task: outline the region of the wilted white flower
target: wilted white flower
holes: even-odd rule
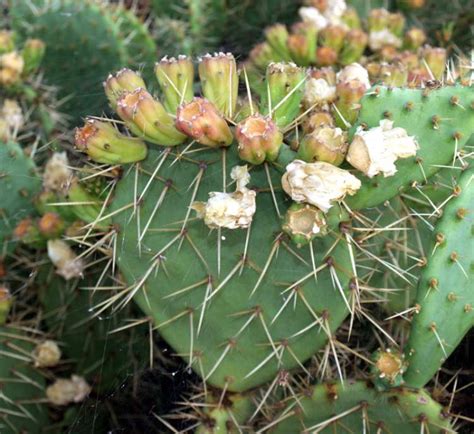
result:
[[[24,65],[24,61],[22,56],[18,52],[14,51],[0,56],[0,84],[5,85],[10,85],[16,83],[20,78],[23,71]]]
[[[335,100],[336,96],[336,87],[329,84],[325,79],[321,78],[318,79],[314,78],[308,78],[305,85],[305,90],[303,99],[306,107],[311,107],[322,106],[326,104]]]
[[[321,11],[314,7],[301,7],[299,10],[299,15],[303,21],[313,23],[316,27],[319,30],[329,25],[340,25],[347,26],[342,22],[341,18],[347,8],[346,0],[333,0],[329,1],[325,10]]]
[[[36,346],[33,352],[34,362],[35,367],[41,367],[39,368],[49,367],[53,367],[57,365],[61,357],[61,352],[56,342],[51,340],[46,340]]]
[[[346,83],[353,80],[359,81],[359,82],[364,84],[366,89],[369,89],[371,86],[368,71],[363,66],[358,63],[353,63],[343,68],[340,72],[337,73],[337,79],[338,83]]]
[[[360,188],[361,182],[346,170],[344,170],[325,162],[319,162],[309,163],[299,160],[295,160],[286,167],[286,171],[282,178],[282,185],[285,192],[296,202],[302,202],[311,204],[326,212],[333,206],[335,202],[343,200],[347,194],[352,195]]]
[[[65,193],[73,177],[73,173],[69,166],[69,164],[66,152],[58,152],[53,154],[53,155],[46,164],[43,176],[43,185],[46,190],[61,193]]]
[[[393,121],[387,120],[381,120],[378,127],[365,131],[360,127],[358,128],[348,151],[346,158],[349,163],[369,177],[372,177],[382,172],[384,177],[393,176],[397,170],[394,163],[399,158],[407,158],[415,155],[418,148],[418,144],[413,136],[408,136],[405,129],[398,127],[393,129]]]
[[[236,181],[236,189],[234,193],[216,192],[209,193],[209,198],[207,202],[194,202],[191,207],[197,212],[198,217],[204,219],[205,224],[211,228],[215,228],[222,227],[231,229],[246,228],[251,224],[253,216],[256,210],[256,192],[246,187],[250,180],[250,176],[248,172],[247,166],[235,166],[231,172],[231,178]]]
[[[67,280],[77,277],[81,277],[84,267],[83,260],[77,257],[77,256],[70,246],[64,241],[58,239],[56,240],[48,240],[47,246],[48,256],[56,268],[57,273]]]
[[[46,388],[46,396],[51,403],[55,405],[66,405],[83,401],[87,397],[91,390],[91,388],[84,378],[73,374],[70,379],[58,379],[51,385]]]
[[[402,40],[387,29],[383,29],[378,31],[371,31],[369,35],[369,46],[372,51],[376,51],[379,50],[385,46],[393,46],[397,48],[401,47],[402,44]]]

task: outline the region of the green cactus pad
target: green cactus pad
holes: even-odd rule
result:
[[[409,341],[405,350],[409,366],[405,378],[408,385],[416,387],[422,386],[428,382],[465,335],[474,324],[474,295],[472,283],[474,276],[473,240],[474,232],[474,169],[468,169],[461,176],[459,182],[460,193],[449,201],[443,211],[443,215],[438,223],[432,236],[431,247],[428,253],[428,263],[420,279],[417,296],[417,303],[420,307],[420,312],[413,318]]]
[[[378,126],[380,121],[385,118],[393,120],[395,127],[403,127],[408,134],[415,137],[420,147],[415,157],[396,161],[397,173],[393,176],[385,178],[380,174],[371,179],[355,174],[362,179],[362,187],[355,196],[347,199],[347,204],[354,209],[358,209],[375,206],[394,196],[414,182],[422,183],[439,170],[441,165],[452,164],[455,151],[459,151],[465,146],[474,128],[474,87],[456,85],[433,89],[394,89],[377,86],[368,91],[361,102],[362,106],[356,126],[365,125],[370,128]]]
[[[441,434],[451,430],[450,422],[443,414],[441,406],[437,403],[423,390],[413,390],[405,388],[392,389],[386,392],[377,392],[371,385],[361,381],[347,381],[343,383],[323,384],[314,387],[309,397],[303,397],[297,402],[292,402],[284,420],[276,425],[269,433],[277,434],[317,432],[323,434],[331,434],[337,432],[348,432],[361,433],[366,432],[416,434],[423,432],[428,432],[432,434]]]
[[[229,176],[232,167],[242,164],[235,145],[228,150],[204,150],[186,155],[176,155],[167,150],[160,152],[151,149],[146,160],[135,167],[124,168],[124,176],[119,182],[110,211],[118,231],[117,260],[122,274],[129,286],[122,294],[122,302],[134,298],[145,312],[153,317],[159,331],[181,356],[190,361],[194,370],[211,384],[233,391],[241,391],[271,380],[280,369],[291,369],[303,362],[326,343],[329,329],[335,330],[347,315],[347,308],[341,293],[353,275],[346,241],[335,228],[326,238],[314,242],[314,267],[324,266],[315,279],[309,245],[299,250],[282,236],[281,221],[274,205],[264,165],[251,168],[251,186],[259,186],[256,211],[248,237],[247,229],[212,231],[189,208],[194,200],[206,201],[210,192],[223,190],[223,178],[228,191],[234,191]],[[267,165],[281,217],[291,203],[279,188],[281,172]],[[332,283],[331,274],[337,276],[342,288]],[[133,216],[136,196],[140,205]],[[182,152],[182,146],[172,151]],[[218,247],[218,234],[222,238]]]
[[[48,420],[46,407],[43,402],[45,397],[45,380],[33,367],[32,360],[29,355],[33,349],[32,338],[26,335],[18,328],[11,326],[1,326],[0,331],[0,381],[1,385],[0,404],[0,433],[5,434],[15,434],[21,432],[32,434],[40,433]]]
[[[0,143],[0,188],[2,192],[2,202],[0,206],[0,258],[7,252],[9,243],[9,238],[17,223],[23,218],[34,212],[33,197],[39,190],[41,185],[40,179],[37,175],[33,160],[26,156],[18,144],[14,143]]]

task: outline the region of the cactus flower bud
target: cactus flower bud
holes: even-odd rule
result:
[[[204,219],[204,223],[211,228],[219,228],[221,227],[230,229],[249,228],[256,210],[256,192],[246,187],[250,180],[250,176],[248,172],[247,166],[234,166],[231,172],[231,177],[236,183],[236,189],[234,193],[216,192],[209,193],[209,198],[207,202],[194,202],[191,207],[197,212],[198,218]]]
[[[349,29],[360,29],[361,27],[361,21],[359,16],[355,8],[351,7],[348,7],[344,12],[341,17],[341,19],[342,23],[346,25]]]
[[[151,96],[144,88],[139,88],[132,92],[124,94],[117,100],[117,113],[125,123],[132,133],[141,138],[152,143],[165,146],[173,146],[178,145],[185,141],[186,137],[174,127],[174,119],[171,115],[167,113],[162,104]]]
[[[323,126],[330,126],[330,127],[334,126],[334,119],[332,115],[328,112],[324,111],[320,111],[318,112],[314,112],[305,117],[302,124],[303,130],[307,135],[316,129]]]
[[[304,97],[303,102],[306,108],[314,107],[318,107],[325,108],[329,103],[333,102],[336,98],[336,87],[329,84],[325,79],[321,78],[317,79],[313,78],[309,78],[306,82]]]
[[[368,17],[368,25],[370,32],[379,31],[387,29],[388,25],[389,17],[389,13],[386,9],[382,8],[377,8],[371,10]]]
[[[265,37],[267,42],[278,56],[285,61],[290,61],[291,57],[288,48],[287,43],[289,35],[286,26],[282,24],[275,24],[265,29]]]
[[[165,57],[155,65],[155,75],[158,81],[164,97],[164,105],[167,111],[174,114],[180,104],[189,102],[193,99],[194,93],[193,87],[194,79],[194,68],[192,59],[181,54],[178,58],[170,57],[172,58]]]
[[[228,118],[232,118],[235,112],[238,93],[238,76],[235,58],[229,53],[215,53],[213,56],[208,54],[199,59],[199,75],[201,82],[203,96],[214,104],[221,113]]]
[[[297,158],[307,162],[323,161],[338,166],[344,161],[348,146],[347,139],[347,133],[343,132],[340,128],[333,128],[329,126],[324,126],[316,129],[311,133],[302,138],[298,151]]]
[[[91,388],[84,378],[73,374],[70,379],[58,379],[51,385],[46,388],[46,395],[48,399],[53,405],[62,406],[82,402],[87,397],[91,390]]]
[[[21,78],[23,72],[24,66],[24,62],[23,58],[20,54],[14,51],[0,55],[0,85],[9,86],[17,83]]]
[[[284,127],[290,124],[300,112],[300,106],[304,92],[304,86],[306,75],[304,69],[298,67],[292,63],[271,63],[268,67],[266,73],[266,78],[268,89],[261,106],[261,111],[266,114],[269,113],[274,120],[278,127]]]
[[[398,62],[397,63],[391,64],[383,63],[380,65],[379,78],[385,85],[395,87],[402,87],[406,85],[408,80],[408,71],[406,67],[402,63]]]
[[[390,13],[388,17],[388,28],[391,33],[400,38],[403,36],[405,24],[405,18],[403,14],[399,13]]]
[[[324,47],[318,47],[317,51],[316,52],[316,62],[318,66],[330,66],[336,64],[336,63],[338,59],[338,54],[336,50],[330,47],[326,47],[322,46]]]
[[[358,80],[349,80],[351,81],[338,83],[336,87],[336,92],[338,96],[335,105],[336,109],[333,113],[336,121],[336,125],[343,129],[346,129],[356,121],[360,108],[360,101],[365,93],[366,91],[366,84]]]
[[[373,377],[373,383],[380,392],[394,387],[400,387],[404,382],[403,375],[406,370],[408,365],[403,354],[396,350],[386,349],[388,350],[378,350],[371,357],[374,363],[371,368],[371,370]]]
[[[14,238],[20,241],[25,244],[35,246],[41,246],[41,237],[38,228],[36,224],[30,217],[23,219],[18,223],[13,232]]]
[[[60,193],[65,193],[73,177],[73,173],[69,166],[69,164],[66,152],[59,153],[56,151],[46,164],[43,176],[43,186],[48,191]]]
[[[116,110],[118,99],[125,94],[132,92],[139,88],[146,89],[146,84],[139,74],[127,68],[123,68],[114,75],[110,74],[104,83],[104,89],[110,105],[113,110]]]
[[[317,235],[325,235],[327,232],[327,225],[322,211],[315,207],[308,204],[293,203],[286,212],[282,229],[288,234],[298,247],[305,245],[312,241]]]
[[[37,70],[42,62],[46,48],[45,43],[38,39],[28,39],[25,43],[22,52],[22,57],[24,61],[24,67],[23,74],[28,75]]]
[[[386,119],[381,121],[379,126],[366,131],[359,127],[356,132],[352,142],[349,147],[346,159],[353,167],[358,169],[370,178],[382,172],[384,177],[393,176],[397,170],[394,163],[399,158],[407,158],[416,155],[418,145],[414,137],[408,135],[405,129],[398,127],[393,129],[393,122]]]
[[[404,41],[403,45],[405,49],[409,50],[414,51],[418,50],[425,42],[427,37],[425,33],[422,29],[418,28],[412,28],[405,33],[404,37]]]
[[[55,341],[47,340],[38,344],[33,351],[34,366],[40,368],[55,367],[59,363],[61,356],[61,351],[59,347]]]
[[[308,66],[315,63],[316,59],[317,29],[310,23],[301,22],[294,26],[295,29],[293,34],[289,36],[287,42],[289,51],[292,59],[299,65],[304,66]]]
[[[232,142],[233,138],[232,133],[226,121],[212,103],[203,98],[194,98],[191,102],[185,103],[178,108],[176,120],[176,127],[182,132],[205,146],[214,147],[229,146]]]
[[[47,212],[38,220],[38,230],[42,236],[48,239],[57,238],[63,234],[65,227],[65,222],[57,213],[53,212]]]
[[[326,213],[336,202],[342,201],[347,194],[352,195],[361,187],[361,181],[346,170],[341,169],[328,163],[324,162],[307,163],[300,160],[295,160],[286,167],[286,171],[282,178],[282,186],[284,190],[294,201],[299,203],[303,202],[313,205],[317,207]]]
[[[343,26],[335,25],[329,25],[320,31],[319,36],[321,46],[332,48],[336,53],[340,52],[343,46],[347,31]]]
[[[355,80],[363,84],[366,90],[370,88],[371,86],[369,78],[369,74],[366,68],[361,65],[357,63],[353,63],[348,65],[338,72],[336,77],[338,83],[346,83]]]
[[[447,54],[445,48],[436,48],[428,46],[423,48],[421,56],[425,63],[424,67],[427,71],[431,79],[441,80],[444,74],[446,66]]]
[[[13,299],[11,294],[7,287],[0,285],[0,326],[4,324],[5,324],[6,321],[10,311],[12,303],[13,303]]]
[[[350,64],[359,60],[362,56],[366,48],[368,41],[368,35],[360,29],[353,29],[347,33],[345,38],[343,47],[339,55],[339,59],[341,64],[346,65]]]
[[[240,158],[252,164],[262,164],[265,160],[274,161],[278,156],[279,151],[283,141],[283,135],[275,123],[271,118],[257,114],[247,118],[236,126],[235,135],[238,142],[238,149]]]
[[[147,157],[147,146],[142,140],[122,134],[109,122],[104,122],[89,118],[82,128],[77,128],[75,134],[75,143],[78,149],[86,153],[93,161],[108,164],[123,164],[140,161]]]
[[[1,54],[13,51],[15,48],[15,44],[14,39],[15,37],[13,32],[8,30],[1,30],[0,33],[0,54]]]
[[[275,53],[268,43],[264,42],[256,45],[250,52],[249,57],[253,64],[259,68],[263,70],[272,62],[277,61],[282,61],[283,59]]]
[[[77,257],[77,256],[68,244],[61,240],[58,239],[54,240],[49,240],[47,244],[47,249],[49,258],[56,268],[57,274],[61,275],[64,279],[69,280],[76,277],[82,277],[84,266],[83,260]]]

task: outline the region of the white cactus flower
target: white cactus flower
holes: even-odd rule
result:
[[[46,396],[51,403],[55,405],[66,405],[81,402],[87,397],[91,390],[91,388],[83,377],[76,375],[72,375],[70,379],[58,379],[51,385],[46,388]]]
[[[47,246],[48,256],[56,268],[56,272],[67,280],[77,277],[81,277],[84,269],[84,262],[79,258],[77,256],[70,246],[64,241],[58,239],[56,240],[48,240]]]
[[[408,135],[405,129],[398,127],[393,129],[393,121],[387,120],[381,120],[378,126],[365,131],[360,127],[358,128],[348,151],[346,158],[351,165],[361,171],[370,178],[382,172],[385,177],[393,176],[397,171],[395,161],[400,158],[408,158],[416,155],[416,152],[419,147],[414,137]]]
[[[343,200],[347,194],[354,195],[361,185],[361,181],[347,171],[325,162],[306,163],[300,160],[295,160],[286,167],[286,171],[282,178],[282,185],[285,192],[296,202],[302,202],[311,204],[326,212],[337,202]]]
[[[309,78],[306,82],[305,86],[305,90],[303,100],[306,107],[323,106],[328,103],[334,101],[336,97],[336,87],[329,84],[325,79],[321,78],[318,79],[314,78]]]
[[[359,81],[359,82],[364,84],[365,88],[368,89],[371,87],[368,71],[363,66],[358,63],[353,63],[343,68],[340,72],[338,72],[336,76],[338,83],[346,83],[353,80]]]
[[[304,21],[313,23],[317,28],[319,30],[329,25],[339,25],[346,26],[341,19],[342,16],[347,9],[347,5],[345,0],[333,0],[329,1],[325,10],[321,11],[314,7],[301,7],[299,10],[299,14],[302,20]]]
[[[304,22],[309,22],[313,24],[319,31],[324,28],[329,24],[327,18],[317,9],[313,7],[301,7],[299,10],[299,14],[301,18]]]
[[[61,351],[59,347],[55,341],[50,340],[46,340],[46,341],[39,343],[35,348],[33,352],[34,366],[42,368],[47,367],[52,367],[56,366],[59,362],[61,357]]]
[[[69,164],[66,152],[55,152],[46,164],[43,176],[43,185],[46,190],[60,193],[64,193],[66,192],[73,177],[73,173],[69,166]]]
[[[402,44],[402,40],[387,29],[383,29],[378,31],[371,31],[369,35],[369,46],[372,51],[377,51],[386,46],[393,46],[397,48],[400,48]]]
[[[24,118],[21,107],[16,100],[9,99],[5,99],[5,100],[1,109],[1,115],[0,113],[1,118],[5,120],[7,124],[11,131],[18,130],[24,123]]]
[[[217,228],[222,227],[230,229],[248,228],[251,223],[256,210],[256,192],[246,187],[250,180],[247,166],[235,166],[231,172],[231,178],[236,181],[236,191],[231,193],[221,192],[210,192],[208,202],[194,202],[191,206],[197,213],[198,217],[204,219],[204,223],[211,228]]]

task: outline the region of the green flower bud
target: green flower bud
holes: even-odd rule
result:
[[[236,126],[235,135],[238,142],[238,149],[240,158],[252,164],[260,164],[266,161],[274,161],[278,156],[279,151],[283,141],[283,135],[274,121],[270,117],[257,114],[247,118]]]
[[[348,7],[344,12],[341,17],[342,22],[347,25],[350,29],[360,29],[361,27],[361,21],[359,16],[356,10],[352,7]]]
[[[15,36],[14,32],[7,30],[1,30],[0,33],[0,54],[2,54],[10,52],[14,50],[15,50]]]
[[[250,52],[249,57],[252,63],[264,71],[268,65],[273,62],[278,61],[284,61],[279,55],[275,53],[271,46],[268,43],[264,42],[256,45]]]
[[[75,134],[75,141],[77,148],[86,153],[94,161],[107,164],[124,164],[143,160],[147,154],[147,146],[142,140],[121,134],[111,123],[99,121],[94,119],[87,119],[85,125],[81,128],[77,128]]]
[[[265,29],[265,34],[266,40],[273,50],[278,56],[285,61],[290,61],[291,57],[290,53],[288,49],[287,43],[289,35],[286,26],[282,24],[275,24]]]
[[[36,224],[33,219],[29,218],[23,219],[18,223],[13,232],[13,235],[16,240],[18,240],[27,245],[30,245],[34,247],[42,247],[43,241]]]
[[[153,98],[144,88],[139,88],[132,92],[124,94],[117,100],[117,113],[125,123],[128,128],[137,136],[152,143],[165,146],[174,146],[183,143],[187,137],[179,132],[174,125],[174,118],[168,114],[161,103]]]
[[[405,17],[400,13],[391,13],[388,17],[388,28],[390,32],[398,37],[402,37],[404,32],[405,22]]]
[[[364,52],[368,42],[368,37],[366,33],[359,29],[353,29],[347,33],[342,50],[339,56],[339,60],[341,64],[346,65],[356,62],[361,58]]]
[[[4,325],[5,324],[13,302],[13,298],[8,288],[2,285],[1,287],[0,285],[0,326]]]
[[[23,74],[27,76],[32,73],[38,69],[43,59],[46,47],[43,41],[36,39],[28,39],[25,43],[22,52],[22,56],[24,61],[24,65]]]
[[[383,391],[395,387],[399,387],[404,383],[403,374],[406,370],[407,366],[403,354],[396,350],[386,349],[388,350],[378,350],[371,356],[374,363],[371,368],[374,384],[378,390]]]
[[[232,133],[226,121],[212,103],[203,98],[194,98],[192,101],[182,105],[178,108],[176,120],[176,127],[183,133],[200,143],[206,146],[213,147],[229,146],[233,140]]]
[[[328,126],[324,126],[317,128],[309,134],[305,135],[301,141],[298,151],[297,158],[307,162],[324,161],[338,167],[344,160],[348,148],[347,137],[347,133],[342,131],[340,128],[335,128]]]
[[[232,54],[217,53],[213,55],[208,54],[199,59],[199,75],[201,82],[203,96],[208,100],[213,103],[222,114],[228,118],[232,118],[235,112],[238,92],[238,77],[236,63],[235,59]]]
[[[393,64],[389,64],[383,63],[380,65],[379,78],[381,82],[388,86],[395,87],[403,87],[407,84],[408,80],[408,70],[402,63],[398,62]]]
[[[445,48],[436,48],[428,46],[423,48],[421,56],[427,64],[423,65],[429,75],[430,79],[441,80],[444,74],[446,63],[447,54]]]
[[[415,51],[422,46],[425,42],[427,37],[425,33],[422,29],[418,28],[412,28],[405,33],[403,47],[408,50]]]
[[[379,31],[384,30],[388,28],[389,17],[389,13],[386,9],[381,8],[377,9],[372,9],[369,14],[368,19],[368,24],[370,32]]]
[[[273,63],[268,66],[266,73],[267,92],[263,96],[261,108],[261,113],[270,114],[275,121],[278,127],[284,127],[290,124],[296,117],[300,110],[300,106],[304,93],[304,83],[306,79],[306,73],[304,69],[298,67],[292,63]]]
[[[336,121],[336,125],[343,129],[346,129],[356,121],[360,108],[360,102],[366,90],[366,87],[364,83],[358,80],[350,80],[350,81],[338,83],[336,87],[336,92],[338,96],[335,105],[337,109],[333,113]]]
[[[319,38],[320,36],[320,45],[323,47],[328,47],[333,49],[336,53],[340,52],[343,46],[347,31],[344,27],[336,25],[329,25],[320,31]]]
[[[164,101],[164,105],[167,111],[174,114],[180,104],[189,102],[193,99],[194,93],[193,89],[194,77],[194,68],[192,60],[188,56],[181,55],[176,58],[171,58],[165,57],[155,65],[155,74],[163,93]]]
[[[287,42],[289,51],[290,51],[292,59],[299,65],[303,66],[307,66],[315,63],[316,59],[317,39],[317,28],[312,23],[306,22],[301,22],[294,25],[292,29],[293,30],[293,34],[289,36]]]
[[[95,223],[95,227],[99,229],[107,229],[111,223],[111,219],[109,218],[104,219],[99,215],[106,216],[107,212],[102,212],[103,202],[102,200],[95,196],[90,194],[77,181],[72,183],[68,191],[67,198],[69,203],[68,206],[77,218],[87,223]]]
[[[139,88],[146,89],[146,85],[143,79],[138,73],[126,68],[123,68],[114,75],[110,74],[104,83],[103,82],[105,92],[112,109],[116,110],[118,99],[125,94],[132,92]]]
[[[324,217],[324,213],[316,207],[308,204],[300,203],[293,203],[286,212],[282,228],[285,233],[287,233],[295,244],[300,247],[309,243],[317,236],[324,236],[327,232],[327,225]]]

